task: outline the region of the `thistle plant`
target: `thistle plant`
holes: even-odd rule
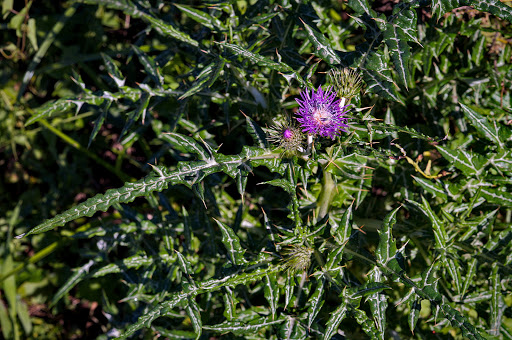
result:
[[[0,234],[5,241],[0,248],[0,327],[4,339],[64,338],[313,339],[511,339],[512,330],[512,167],[510,114],[512,61],[512,8],[504,1],[464,0],[360,1],[235,1],[179,2],[124,0],[59,1],[61,6],[42,0],[43,6],[3,1],[3,14],[10,22],[2,32],[1,94],[0,117],[1,201]],[[58,16],[49,9],[62,8]]]

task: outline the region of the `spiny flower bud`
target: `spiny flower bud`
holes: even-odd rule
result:
[[[279,147],[283,149],[285,155],[292,155],[302,150],[302,143],[305,135],[301,132],[299,128],[294,125],[290,122],[285,123],[277,123],[269,129],[269,135],[268,139]]]
[[[343,68],[341,69],[331,69],[328,73],[328,82],[332,85],[334,90],[337,94],[340,99],[344,98],[347,103],[352,98],[358,94],[362,87],[362,81],[359,75],[355,70],[348,68]]]
[[[311,263],[311,256],[314,251],[313,249],[304,245],[290,245],[282,249],[281,254],[283,257],[283,267],[290,272],[306,271],[309,267]]]

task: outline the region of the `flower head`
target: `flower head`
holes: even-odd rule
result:
[[[302,150],[302,142],[304,138],[304,135],[300,129],[291,122],[287,121],[286,123],[277,123],[269,129],[269,137],[268,139],[279,147],[283,149],[285,154],[290,155],[294,154],[298,151]]]
[[[311,263],[311,256],[314,251],[313,249],[304,245],[295,245],[293,244],[288,246],[281,251],[281,254],[283,257],[282,263],[283,267],[289,271],[294,273],[302,271],[306,271],[309,267]]]
[[[362,81],[359,75],[355,70],[348,68],[344,68],[340,69],[331,69],[328,73],[328,80],[333,87],[334,91],[337,93],[339,98],[344,98],[349,100],[358,94],[362,87]]]
[[[336,93],[329,88],[324,92],[320,86],[317,91],[313,90],[305,90],[301,92],[301,99],[296,99],[299,105],[298,116],[297,120],[303,128],[303,131],[315,136],[315,134],[333,139],[342,131],[345,131],[344,128],[348,127],[345,123],[347,119],[345,116],[347,106],[340,107],[340,100],[336,100]]]

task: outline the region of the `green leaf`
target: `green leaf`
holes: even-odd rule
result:
[[[491,274],[489,288],[492,293],[491,303],[490,307],[491,311],[490,330],[490,334],[497,336],[500,334],[500,327],[503,321],[504,312],[507,307],[503,299],[501,290],[501,281],[499,273],[499,269],[500,267],[498,263],[494,262],[492,265],[492,272]]]
[[[367,300],[370,306],[370,310],[374,321],[378,337],[377,338],[381,340],[385,340],[386,326],[386,311],[388,306],[387,297],[385,294],[381,294],[379,291],[367,297]],[[369,282],[373,282],[378,283],[383,282],[384,278],[379,268],[376,266],[371,270],[369,271],[367,275]]]
[[[485,198],[489,203],[493,203],[501,206],[512,207],[512,193],[511,193],[507,191],[502,191],[498,189],[492,188],[482,188],[481,191],[481,196]]]
[[[361,67],[363,74],[363,80],[367,83],[367,92],[375,93],[382,96],[386,99],[402,103],[404,103],[396,91],[396,86],[393,81],[390,69],[384,59],[382,52],[376,51],[369,54],[363,67]]]
[[[392,228],[396,222],[396,215],[400,207],[398,207],[389,213],[384,219],[382,227],[378,232],[379,234],[379,244],[375,253],[376,258],[377,262],[386,265],[393,257],[396,252],[396,243],[392,236]]]
[[[279,287],[277,281],[277,277],[275,273],[265,276],[264,287],[264,294],[265,298],[269,303],[272,319],[275,320],[276,318],[276,313],[280,296]]]
[[[377,330],[373,321],[368,318],[367,314],[363,311],[359,309],[354,309],[352,312],[355,316],[356,321],[360,324],[364,332],[368,335],[370,339],[374,340],[381,339],[381,335],[378,330]]]
[[[241,265],[247,262],[244,257],[245,250],[241,247],[239,238],[232,229],[232,228],[221,222],[222,221],[215,220],[220,228],[222,235],[222,242],[228,251],[229,258],[231,262],[235,265]]]
[[[352,211],[353,207],[354,206],[350,205],[343,214],[339,226],[336,222],[333,217],[330,217],[330,221],[333,225],[329,230],[335,241],[339,245],[343,248],[348,241],[352,233]]]
[[[259,125],[254,122],[251,118],[246,115],[245,115],[247,127],[247,130],[251,136],[256,146],[257,146],[264,149],[268,148],[268,143],[265,132],[263,131]]]
[[[502,147],[503,143],[499,138],[499,128],[494,121],[493,125],[483,116],[479,114],[474,110],[470,107],[460,103],[464,113],[470,124],[474,126],[478,132],[479,132],[484,136],[490,141]]]
[[[137,331],[142,328],[149,328],[152,322],[161,316],[165,315],[167,313],[179,304],[188,299],[189,295],[185,293],[175,293],[166,301],[159,304],[155,307],[141,315],[135,323],[128,327],[125,333],[124,333],[116,339],[125,339],[133,335]]]
[[[53,306],[65,295],[77,284],[85,278],[89,273],[90,268],[94,265],[97,260],[90,259],[86,264],[79,268],[75,269],[75,273],[70,277],[68,279],[59,289],[52,299],[50,306]]]
[[[159,32],[165,36],[168,36],[196,47],[200,44],[195,40],[191,38],[188,34],[182,32],[175,28],[171,25],[167,24],[161,20],[153,17],[147,14],[142,14],[142,18],[146,21]]]
[[[100,53],[100,54],[102,58],[109,75],[114,81],[118,87],[119,88],[123,87],[125,85],[125,81],[126,79],[121,72],[117,66],[112,58],[106,54],[102,53]]]
[[[474,282],[478,261],[476,257],[475,257],[470,260],[468,267],[465,280],[463,286],[461,294],[461,299],[464,297],[467,292],[470,285]]]
[[[434,197],[438,197],[442,199],[445,201],[447,200],[448,196],[445,190],[441,185],[437,183],[437,181],[430,180],[422,177],[418,177],[412,176],[417,183],[426,191],[433,195]]]
[[[38,49],[38,45],[37,38],[36,33],[37,35],[36,20],[33,18],[28,19],[27,35],[31,44],[35,51],[39,50]]]
[[[366,14],[370,16],[372,16],[370,12],[370,5],[369,5],[367,0],[348,0],[348,1],[347,5],[355,11],[356,13],[361,14],[365,13]]]
[[[409,78],[410,80],[409,67],[409,60],[411,56],[410,48],[407,42],[407,37],[401,27],[392,23],[387,23],[384,35],[385,42],[389,49],[391,57],[397,73],[402,84],[408,89]]]
[[[488,12],[502,19],[512,22],[512,8],[504,3],[498,0],[466,0],[465,2],[469,5],[481,11]]]
[[[343,300],[333,313],[331,313],[326,325],[326,328],[323,337],[324,340],[330,340],[337,331],[340,324],[346,316],[348,309],[346,300]]]
[[[267,67],[273,70],[281,72],[290,72],[294,70],[288,65],[284,63],[280,62],[276,62],[255,52],[252,52],[244,48],[234,44],[224,43],[217,43],[220,45],[228,49],[236,55],[240,56],[249,60],[258,65],[263,67]]]
[[[109,104],[108,103],[107,108],[103,109],[98,117],[95,121],[93,130],[90,135],[87,148],[89,148],[92,142],[103,125],[103,124],[108,113],[108,108],[111,105]]]
[[[125,203],[132,202],[136,197],[145,196],[155,191],[161,191],[167,188],[169,182],[172,182],[185,184],[199,179],[199,177],[194,177],[191,181],[186,177],[194,174],[201,169],[205,169],[204,162],[185,164],[179,169],[173,172],[169,172],[163,167],[154,167],[154,172],[146,177],[134,183],[127,183],[122,187],[118,189],[108,189],[105,194],[99,194],[72,208],[38,225],[25,234],[18,236],[18,238],[47,231],[64,224],[75,219],[85,216],[91,217],[96,211],[105,211],[111,206],[116,203]],[[210,168],[210,170],[214,169],[217,164],[213,164]]]
[[[326,279],[322,276],[317,282],[316,288],[314,292],[308,300],[308,328],[310,328],[325,302],[325,298],[324,293],[325,289]]]
[[[220,60],[211,63],[206,67],[202,71],[189,89],[182,95],[178,98],[181,100],[193,95],[207,88],[211,87],[220,75],[225,65],[224,60]]]
[[[53,102],[49,102],[37,109],[34,115],[28,119],[24,126],[30,125],[39,120],[43,118],[49,117],[55,114],[57,114],[71,110],[74,106],[78,111],[81,107],[81,103],[79,103],[69,100],[58,100]]]
[[[175,263],[177,258],[176,255],[162,254],[156,256],[135,255],[116,262],[105,265],[104,266],[90,271],[90,276],[95,278],[100,277],[111,274],[124,272],[127,269],[135,268],[136,269],[140,267],[149,266],[156,263],[163,263],[169,265]]]
[[[87,4],[102,5],[108,8],[120,10],[127,14],[137,18],[142,16],[145,12],[140,11],[137,6],[136,6],[129,0],[81,0],[82,2]]]
[[[185,136],[181,134],[175,133],[163,133],[159,138],[171,144],[173,148],[179,151],[191,153],[197,156],[199,160],[204,161],[211,161],[213,156],[208,149],[191,137]]]
[[[488,161],[481,156],[468,151],[463,149],[451,150],[438,145],[436,147],[443,157],[445,158],[457,168],[462,171],[464,175],[469,176],[474,175],[478,176],[483,172],[484,168]]]
[[[438,20],[446,13],[449,12],[455,8],[460,7],[461,5],[459,0],[432,0],[431,3],[433,16]]]
[[[186,312],[190,319],[193,327],[196,334],[196,340],[199,339],[202,333],[202,322],[200,314],[200,310],[198,305],[194,298],[189,296],[187,300],[187,304],[185,308]]]
[[[313,45],[314,49],[314,53],[318,55],[331,65],[341,64],[341,60],[331,46],[329,40],[321,33],[314,29],[308,25],[301,19],[301,21],[306,31],[307,37]]]
[[[203,11],[194,8],[186,5],[174,4],[174,5],[190,18],[212,30],[224,30],[226,29],[220,20]]]
[[[248,323],[238,321],[226,322],[220,324],[214,325],[203,325],[203,329],[210,331],[216,332],[222,334],[230,332],[238,336],[245,336],[248,334],[254,334],[259,331],[265,328],[270,327],[282,323],[286,319],[282,318],[275,320],[271,320],[267,318],[260,317]]]
[[[413,298],[410,301],[410,313],[408,319],[408,324],[411,331],[414,335],[414,330],[416,326],[417,322],[419,318],[419,314],[421,310],[421,299],[417,299]]]
[[[157,86],[157,87],[161,89],[163,85],[164,81],[164,77],[160,74],[160,70],[155,61],[151,58],[146,55],[138,46],[132,45],[132,48],[135,52],[137,56],[145,71]]]
[[[407,202],[413,205],[425,214],[429,219],[431,221],[435,239],[435,244],[437,249],[444,250],[446,249],[446,245],[448,238],[444,227],[444,223],[437,216],[433,211],[430,206],[429,202],[422,196],[422,204],[416,202],[411,200],[407,200]]]

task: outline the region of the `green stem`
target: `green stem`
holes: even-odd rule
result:
[[[322,190],[320,194],[319,198],[317,202],[317,212],[318,220],[320,220],[326,216],[329,212],[332,201],[335,195],[336,186],[332,177],[332,174],[324,169],[323,173],[322,184]]]

